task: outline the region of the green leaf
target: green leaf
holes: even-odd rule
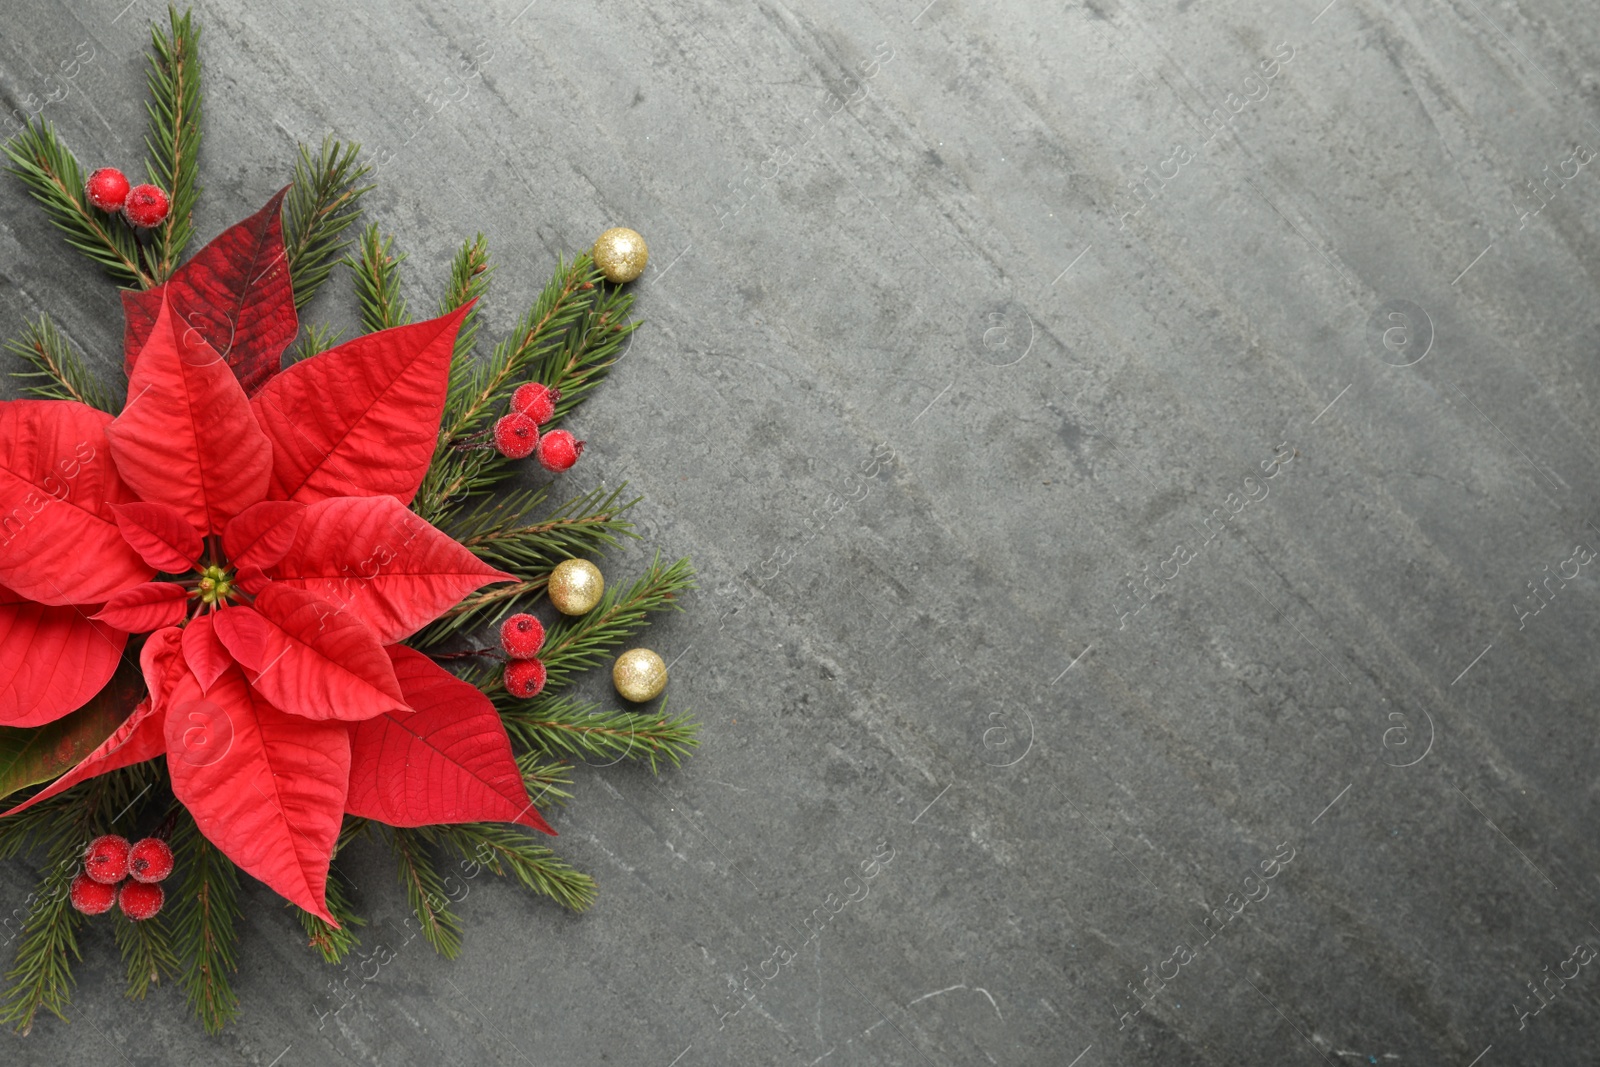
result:
[[[78,763],[109,736],[127,718],[144,694],[144,682],[139,668],[125,657],[107,686],[84,707],[54,722],[35,728],[0,728],[0,798],[25,787],[52,780]]]

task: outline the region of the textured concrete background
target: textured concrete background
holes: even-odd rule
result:
[[[1583,0],[971,0],[340,3],[202,3],[208,91],[199,238],[252,211],[286,180],[293,145],[332,131],[385,160],[370,212],[410,254],[407,297],[431,308],[454,246],[481,228],[499,263],[486,337],[507,328],[563,253],[617,223],[645,232],[654,256],[637,290],[646,328],[574,428],[591,444],[571,483],[630,481],[653,542],[698,564],[703,588],[647,638],[674,666],[671,700],[704,718],[704,749],[680,772],[582,768],[574,802],[553,814],[560,852],[601,879],[601,903],[581,918],[485,877],[471,882],[463,959],[449,964],[414,941],[371,981],[322,966],[269,892],[251,891],[238,982],[247,1013],[220,1039],[204,1038],[173,988],[127,1003],[109,936],[88,934],[73,1019],[0,1040],[4,1063],[838,1065],[1594,1064],[1600,1032],[1600,968],[1576,963],[1578,941],[1600,947],[1600,781],[1594,773],[1597,571],[1591,564],[1600,384],[1595,362],[1600,134],[1600,28]],[[8,108],[38,98],[87,162],[137,164],[144,40],[156,3],[1,1],[0,84]],[[61,246],[10,180],[0,184],[0,324],[7,335],[46,309],[104,366],[113,364],[121,330],[113,289]],[[385,855],[354,853],[362,906],[391,945],[406,907]],[[307,318],[353,321],[343,284],[321,294]],[[0,866],[0,899],[21,901],[32,871]],[[66,83],[51,74],[85,42],[95,55]]]

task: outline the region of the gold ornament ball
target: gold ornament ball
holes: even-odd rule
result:
[[[628,228],[617,227],[609,229],[600,235],[593,247],[592,258],[607,280],[614,283],[624,283],[634,281],[644,272],[648,259],[648,247],[640,234]]]
[[[613,669],[613,680],[616,689],[621,696],[632,702],[644,702],[653,699],[663,691],[667,681],[666,666],[658,654],[646,648],[636,648],[623,653],[617,660]]]
[[[566,615],[583,615],[599,604],[604,590],[604,579],[602,573],[592,562],[581,559],[568,559],[556,566],[549,577],[547,588],[548,597],[557,610]]]

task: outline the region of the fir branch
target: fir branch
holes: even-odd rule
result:
[[[403,885],[409,902],[420,924],[420,934],[438,953],[448,959],[454,959],[459,952],[462,922],[449,908],[443,881],[426,849],[427,839],[419,829],[387,827],[389,842],[396,858],[399,878]]]
[[[675,599],[680,593],[695,588],[694,574],[688,558],[682,558],[668,566],[663,566],[658,550],[645,574],[622,594],[613,588],[606,592],[597,606],[584,616],[549,629],[539,655],[547,670],[547,688],[562,688],[575,673],[597,665],[611,653],[630,635],[643,628],[648,613],[668,609],[681,610]]]
[[[320,324],[306,323],[303,335],[297,345],[293,357],[294,362],[310,358],[323,352],[342,342],[343,330],[330,324]]]
[[[439,315],[446,315],[469,303],[480,300],[487,291],[494,269],[489,264],[486,238],[480,233],[473,239],[465,242],[452,259],[451,280],[439,308]],[[455,390],[458,376],[463,379],[471,375],[471,354],[479,327],[481,303],[475,305],[464,318],[456,337],[451,367],[450,389]]]
[[[345,262],[354,270],[356,294],[361,305],[362,330],[369,333],[408,323],[405,301],[399,295],[400,265],[407,256],[403,253],[396,255],[392,252],[393,235],[381,238],[376,224],[371,224],[364,231],[358,242],[358,256],[353,259],[347,256]]]
[[[360,199],[376,185],[358,185],[371,171],[370,165],[358,163],[360,145],[336,141],[331,134],[325,137],[315,157],[304,143],[299,145],[292,186],[284,204],[283,233],[297,310],[305,306],[324,283],[347,245],[340,235],[361,216]]]
[[[168,30],[152,26],[152,52],[147,80],[150,94],[147,106],[150,123],[146,141],[150,181],[166,191],[171,206],[165,221],[150,231],[150,274],[158,284],[173,274],[193,231],[192,214],[200,189],[197,185],[197,158],[201,135],[201,67],[198,49],[199,29],[188,10],[180,17],[174,7],[168,6]]]
[[[62,231],[68,244],[84,253],[120,284],[148,288],[154,283],[141,262],[133,230],[117,215],[108,215],[89,205],[84,190],[86,174],[73,153],[62,143],[51,124],[42,121],[37,124],[30,122],[21,133],[4,144],[4,152],[10,162],[7,171],[20,179],[34,198],[43,206],[52,224]]]
[[[124,961],[128,981],[127,996],[131,999],[145,999],[152,985],[159,984],[162,975],[175,976],[180,970],[171,934],[160,915],[139,922],[131,920],[118,913],[114,928],[115,939]]]
[[[562,787],[572,785],[572,765],[564,760],[549,761],[547,755],[541,752],[527,752],[515,757],[533,804],[537,805],[547,800],[559,806],[573,796]]]
[[[182,967],[179,978],[190,1004],[209,1034],[216,1034],[239,1014],[238,1000],[228,975],[237,970],[236,949],[238,938],[235,925],[239,917],[237,868],[201,834],[186,812],[178,819],[172,843],[183,878],[174,902],[173,931]]]
[[[30,1032],[38,1012],[42,1009],[67,1022],[65,1009],[71,998],[74,983],[69,956],[82,959],[76,935],[83,918],[70,904],[70,884],[79,869],[85,841],[82,835],[92,815],[92,804],[75,810],[68,809],[54,828],[53,842],[47,853],[48,865],[35,891],[13,968],[7,974],[8,987],[4,1007],[0,1009],[0,1023],[12,1026],[24,1036]]]
[[[422,828],[419,834],[454,851],[467,861],[485,866],[498,876],[511,876],[526,887],[550,897],[571,910],[583,911],[593,904],[598,890],[592,877],[573,868],[525,831],[501,824],[474,823]]]
[[[84,367],[81,360],[47,315],[41,315],[39,321],[28,326],[21,337],[6,341],[4,348],[19,357],[35,369],[13,372],[13,377],[28,383],[23,386],[23,391],[37,398],[73,400],[115,415],[116,410],[104,388]]]
[[[342,878],[330,869],[325,888],[325,900],[329,911],[340,925],[336,929],[318,916],[296,907],[299,920],[309,939],[310,947],[317,949],[328,964],[339,964],[350,951],[361,943],[353,928],[366,925],[368,920],[355,913]]]
[[[654,773],[664,761],[678,767],[698,744],[698,724],[687,715],[667,716],[666,701],[654,712],[600,711],[601,704],[564,695],[544,695],[531,702],[514,698],[490,678],[479,682],[492,689],[489,695],[497,707],[509,734],[531,752],[519,757],[519,764],[535,755],[573,758],[610,764],[622,759],[647,760]]]

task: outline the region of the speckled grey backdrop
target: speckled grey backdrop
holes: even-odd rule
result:
[[[1583,0],[970,0],[339,3],[201,3],[208,84],[200,237],[253,210],[284,181],[293,143],[336,132],[384,160],[371,212],[410,255],[406,294],[418,308],[436,301],[451,248],[481,228],[500,264],[488,322],[503,331],[563,252],[622,222],[646,233],[654,258],[637,291],[648,325],[576,426],[591,444],[572,483],[630,481],[653,542],[698,564],[703,587],[648,638],[674,666],[671,698],[704,718],[704,748],[682,771],[582,770],[557,847],[601,880],[601,903],[580,918],[484,877],[470,883],[464,958],[449,964],[412,942],[371,981],[321,966],[270,893],[253,891],[238,983],[248,1011],[222,1038],[202,1037],[173,989],[127,1003],[108,936],[88,936],[72,1023],[0,1039],[4,1063],[827,1065],[1594,1064],[1600,1039],[1600,978],[1578,943],[1600,946],[1600,779],[1595,775],[1596,469],[1600,400],[1596,303],[1600,28]],[[3,0],[0,87],[7,108],[39,104],[88,161],[139,159],[142,44],[155,2]],[[113,288],[68,254],[11,180],[0,184],[0,328],[47,310],[103,365],[121,336]],[[354,854],[364,907],[393,943],[404,904],[383,856]],[[349,288],[329,287],[308,317],[350,322]],[[0,899],[20,902],[32,872],[0,866]]]

